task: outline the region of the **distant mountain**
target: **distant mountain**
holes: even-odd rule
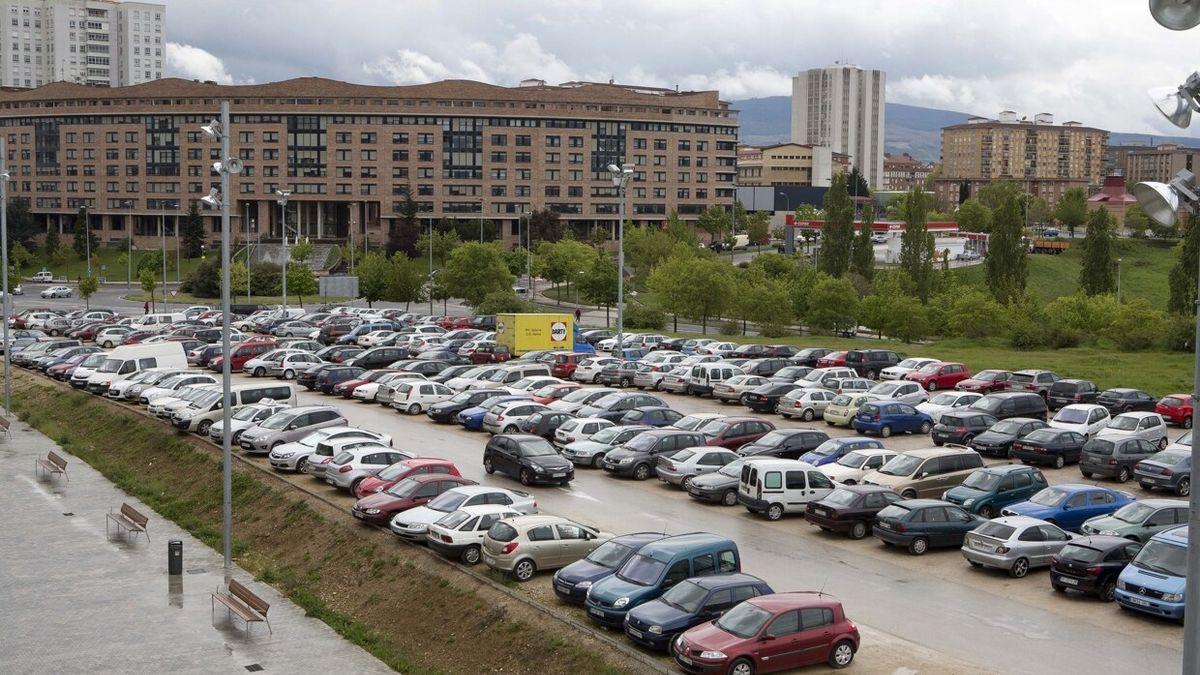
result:
[[[940,160],[941,128],[965,122],[973,114],[895,103],[885,103],[885,152],[896,154],[907,152],[915,158],[924,161],[936,161]],[[764,145],[788,141],[790,137],[791,100],[787,95],[733,101],[734,108],[740,111],[740,141],[752,145]],[[1200,146],[1200,138],[1177,136],[1161,136],[1123,132],[1110,132],[1110,145],[1138,144],[1151,145],[1170,142],[1188,146]]]

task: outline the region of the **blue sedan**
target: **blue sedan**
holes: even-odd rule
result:
[[[820,466],[837,462],[841,457],[852,451],[868,449],[883,449],[884,445],[879,440],[863,437],[841,437],[827,440],[814,449],[800,456],[799,460],[815,466]]]
[[[1097,516],[1109,514],[1134,501],[1135,497],[1129,493],[1100,486],[1081,484],[1061,484],[1042,489],[1026,501],[1018,502],[1005,507],[1001,513],[1007,516],[1018,515],[1031,517],[1047,521],[1067,530],[1078,532],[1084,521]]]
[[[617,423],[622,426],[635,425],[642,425],[660,428],[670,426],[683,417],[682,413],[665,406],[644,406],[629,410]]]
[[[878,401],[864,404],[859,409],[852,421],[853,428],[860,433],[869,434],[877,434],[885,438],[889,437],[894,433],[913,433],[928,434],[933,426],[932,418],[909,404],[897,401]]]
[[[517,400],[528,400],[532,398],[528,395],[506,395],[488,398],[477,406],[468,408],[459,413],[457,417],[458,423],[462,425],[468,430],[476,431],[481,429],[484,417],[489,409],[493,406],[498,403]]]
[[[634,554],[647,544],[662,539],[665,535],[661,533],[643,532],[614,537],[594,550],[584,558],[568,565],[557,571],[553,577],[553,588],[557,596],[566,601],[582,605],[585,601],[588,589],[596,582],[613,574]]]

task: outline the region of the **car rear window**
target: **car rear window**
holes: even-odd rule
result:
[[[332,463],[340,465],[344,464],[348,462],[353,458],[353,454],[349,452],[342,452],[332,459]]]
[[[1003,540],[1008,540],[1015,531],[1014,527],[993,521],[989,521],[978,527],[975,532],[981,535],[988,536]]]
[[[1052,393],[1072,393],[1076,391],[1079,386],[1075,383],[1062,381],[1058,381],[1051,385],[1049,391]]]
[[[892,518],[902,520],[907,517],[911,510],[909,507],[897,504],[892,504],[881,510],[878,514],[878,518]]]
[[[1085,546],[1074,544],[1068,544],[1060,551],[1059,556],[1061,558],[1088,563],[1099,562],[1103,557],[1104,553],[1097,549]]]
[[[1181,406],[1186,402],[1182,399],[1177,397],[1164,397],[1160,402],[1163,406],[1172,408]]]
[[[488,536],[496,541],[507,542],[513,541],[518,535],[517,530],[507,523],[501,522],[496,522],[488,531]]]
[[[953,427],[965,426],[965,422],[961,417],[943,414],[941,417],[940,421],[942,425]]]
[[[1022,384],[1029,384],[1034,382],[1034,375],[1025,373],[1014,373],[1010,378],[1011,381]]]

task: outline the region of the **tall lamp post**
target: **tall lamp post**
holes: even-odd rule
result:
[[[618,243],[617,284],[617,330],[615,346],[619,354],[623,346],[624,296],[623,289],[623,276],[624,260],[623,233],[626,215],[627,186],[633,175],[634,171],[632,165],[619,166],[611,163],[607,168],[610,173],[613,186],[618,188],[619,204],[619,220],[617,236]]]
[[[286,206],[291,193],[290,191],[277,189],[275,192],[277,199],[276,200],[280,207],[281,228],[283,236],[284,258],[282,266],[282,287],[284,316],[287,317],[287,267],[290,254],[288,247],[288,232],[286,222]]]
[[[433,289],[434,281],[433,258],[433,219],[429,217],[428,222],[429,229],[428,240],[428,264],[429,302],[429,314],[433,316]]]
[[[9,316],[11,297],[9,292],[8,273],[7,212],[7,193],[10,176],[7,167],[7,156],[6,139],[0,136],[0,259],[1,270],[0,275],[3,288],[2,309],[3,334],[4,354],[3,368],[4,390],[4,407],[6,415],[11,415],[10,398],[9,357],[9,350],[11,346],[9,342]]]
[[[785,252],[790,255],[794,253],[794,228],[787,227],[786,218],[786,214],[784,227],[785,235]],[[777,194],[785,199],[785,209],[787,213],[791,214],[790,203],[790,198],[784,191],[778,191]]]
[[[220,142],[222,159],[211,166],[221,177],[221,187],[211,189],[209,195],[200,200],[206,207],[221,210],[221,298],[222,320],[222,419],[223,425],[222,446],[223,530],[224,581],[228,586],[232,575],[231,543],[232,539],[231,462],[231,435],[230,431],[232,403],[231,391],[230,298],[230,239],[231,217],[229,200],[231,175],[239,173],[242,168],[241,162],[230,155],[230,103],[222,100],[220,118],[201,127],[202,132],[211,140]]]
[[[129,209],[128,218],[127,229],[127,290],[132,288],[132,249],[133,227],[133,212],[134,204],[133,200],[122,200],[121,205]],[[90,234],[85,226],[85,238],[90,244]]]

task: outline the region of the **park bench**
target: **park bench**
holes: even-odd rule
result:
[[[10,420],[0,415],[0,430],[7,436],[10,430],[11,422]]]
[[[108,533],[108,522],[110,521],[116,524],[119,533],[123,528],[127,533],[144,533],[149,543],[149,537],[147,529],[148,518],[126,503],[122,503],[119,512],[115,513],[111,512],[107,514],[106,525],[106,537]]]
[[[219,589],[212,593],[212,609],[215,618],[215,603],[220,602],[226,607],[231,617],[235,614],[243,620],[247,634],[251,622],[263,622],[267,625],[269,632],[273,633],[267,615],[270,605],[236,580],[230,580],[227,591]]]
[[[41,470],[51,476],[57,474],[61,474],[69,480],[66,471],[67,461],[53,451],[49,451],[47,457],[43,459],[39,458],[35,460],[35,477]],[[7,420],[2,426],[7,427]]]

